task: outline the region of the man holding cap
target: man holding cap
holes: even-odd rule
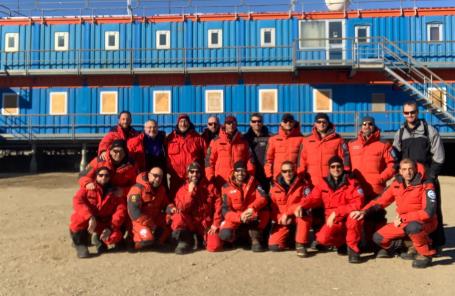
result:
[[[301,148],[302,140],[302,136],[299,123],[295,120],[293,115],[289,113],[285,113],[282,117],[278,134],[270,137],[267,148],[266,153],[265,165],[264,168],[266,177],[271,180],[279,176],[281,164],[285,161],[289,161],[297,165],[298,165],[298,159]]]
[[[219,136],[212,140],[208,149],[205,162],[205,172],[208,180],[214,182],[219,190],[224,183],[226,183],[233,169],[233,164],[240,160],[242,160],[246,164],[249,175],[254,175],[255,167],[253,157],[247,141],[244,138],[237,128],[237,119],[233,116],[227,116],[224,125],[220,131]]]

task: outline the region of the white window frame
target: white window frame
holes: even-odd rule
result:
[[[208,32],[208,48],[222,48],[223,44],[223,30],[221,29],[209,29]],[[212,43],[211,37],[212,33],[217,33],[218,35],[218,43]]]
[[[213,113],[223,113],[224,111],[224,91],[222,90],[206,90],[205,93],[205,112],[208,113],[212,114]],[[219,93],[221,98],[220,100],[221,106],[220,111],[214,111],[208,110],[208,102],[209,94],[211,93]]]
[[[156,48],[159,49],[170,49],[170,31],[168,30],[157,30],[156,33]],[[164,45],[162,45],[158,42],[160,42],[160,35],[161,35],[164,34],[166,39],[166,44]]]
[[[105,40],[105,50],[118,50],[119,48],[119,32],[117,31],[105,31],[105,36],[104,34]],[[113,45],[109,45],[109,38],[110,36],[114,36],[115,40],[115,44]]]
[[[443,31],[443,24],[441,23],[428,23],[427,26],[427,41],[430,42],[441,42],[444,40]],[[438,40],[430,40],[431,36],[430,32],[432,27],[437,27],[439,31],[439,35],[440,39]]]
[[[333,93],[332,89],[318,89],[314,88],[313,91],[313,112],[319,113],[320,112],[325,112],[329,113],[333,112]],[[326,91],[330,93],[330,106],[328,110],[323,110],[317,109],[317,105],[316,94],[317,91],[321,92],[322,91]]]
[[[156,114],[169,114],[171,113],[172,99],[172,95],[170,90],[156,90],[154,91],[153,92],[153,113]],[[156,109],[156,98],[159,93],[167,93],[169,98],[168,109],[167,111],[163,112],[157,112]]]
[[[100,114],[105,114],[110,115],[119,113],[118,112],[118,92],[116,91],[101,91],[100,94]],[[104,112],[102,109],[103,103],[102,105],[103,95],[105,94],[114,94],[115,96],[115,110],[112,112]]]
[[[4,51],[7,52],[15,52],[19,51],[19,33],[5,33],[4,44]],[[8,39],[12,37],[13,39],[14,37],[14,45],[13,47],[9,47],[8,42],[9,44]]]
[[[20,113],[19,98],[19,94],[9,92],[11,93],[3,93],[2,98],[2,104],[1,113],[2,115],[11,116],[19,115]],[[6,96],[12,96],[10,95],[15,95],[16,97],[16,106],[17,112],[15,113],[10,113],[6,112],[4,107],[5,105],[5,100]]]
[[[299,26],[298,30],[299,30],[298,34],[298,39],[299,49],[327,49],[328,46],[327,45],[328,42],[327,38],[328,25],[326,20],[300,20],[299,22]],[[306,47],[302,46],[302,42],[301,40],[302,34],[301,29],[302,31],[302,23],[309,23],[312,22],[317,22],[324,23],[324,27],[325,33],[324,31],[324,36],[320,38],[327,40],[324,43],[324,45],[315,47]]]
[[[366,42],[360,42],[362,43],[360,44],[370,43],[371,39],[371,27],[368,25],[358,25],[360,26],[355,26],[355,39],[357,43],[360,43],[359,41],[358,30],[361,29],[366,29]]]
[[[261,28],[260,31],[260,33],[261,47],[275,47],[275,28]],[[270,32],[271,36],[271,41],[270,43],[266,43],[265,40],[265,34],[266,32]]]
[[[441,111],[447,111],[447,91],[445,87],[441,87],[442,91],[443,89],[443,94],[444,94],[442,98],[443,103],[442,105],[442,109],[438,108],[437,109]],[[429,97],[431,92],[431,91],[436,90],[440,90],[437,88],[433,87],[429,87],[427,96]],[[432,99],[431,102],[433,102]]]
[[[258,109],[260,113],[277,113],[278,111],[278,89],[260,89],[259,91],[259,95],[258,99],[259,101],[258,103],[259,109]],[[265,111],[263,110],[262,101],[262,93],[264,93],[265,92],[273,92],[275,96],[275,109],[271,111]]]
[[[49,97],[50,95],[49,104],[49,114],[52,115],[67,115],[68,113],[68,93],[66,92],[50,92]],[[64,105],[65,106],[64,109],[65,110],[63,113],[53,112],[52,108],[53,104],[53,97],[54,93],[56,95],[64,95],[64,100],[65,98]]]
[[[55,32],[54,35],[54,50],[57,51],[68,51],[69,44],[69,32]],[[63,46],[59,46],[58,43],[59,36],[64,38],[64,44]]]

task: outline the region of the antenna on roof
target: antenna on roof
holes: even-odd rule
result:
[[[297,5],[297,0],[290,0],[290,3],[289,12],[293,12],[295,11],[296,3]]]
[[[130,16],[134,15],[133,14],[132,9],[131,0],[127,0],[127,14]]]

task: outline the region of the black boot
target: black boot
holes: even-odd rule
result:
[[[308,257],[308,252],[305,245],[304,244],[296,243],[295,247],[296,249],[297,256],[303,258]]]
[[[351,263],[356,264],[361,263],[361,259],[360,254],[356,252],[350,248],[348,246],[347,250],[348,256],[348,262]]]
[[[192,250],[193,246],[193,235],[190,231],[186,230],[177,230],[172,233],[172,237],[176,239],[178,243],[175,249],[175,253],[180,255],[189,253]]]
[[[73,242],[73,246],[75,247],[77,253],[77,257],[80,258],[86,258],[90,257],[90,254],[88,248],[88,232],[86,231],[82,231],[76,232],[74,233],[70,231],[70,234]]]
[[[431,263],[432,261],[432,257],[420,255],[421,254],[417,254],[412,264],[412,267],[415,268],[424,268],[428,267]]]
[[[261,243],[261,239],[262,235],[261,231],[260,231],[256,229],[250,229],[249,232],[248,232],[251,239],[251,250],[254,252],[264,252],[265,250]]]

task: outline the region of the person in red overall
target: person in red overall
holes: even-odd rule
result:
[[[348,215],[353,211],[361,209],[364,201],[364,196],[363,191],[356,180],[350,178],[343,168],[343,160],[338,156],[334,156],[328,161],[329,171],[329,175],[316,185],[309,196],[303,199],[295,212],[295,216],[301,216],[303,211],[323,205],[326,222],[320,230],[316,234],[315,246],[334,246],[339,250],[347,243],[348,257],[350,263],[360,263],[360,251],[358,246],[361,236],[361,231],[362,225]]]
[[[107,249],[107,245],[116,245],[122,238],[122,233],[120,229],[127,214],[126,205],[122,197],[115,195],[113,187],[109,184],[110,178],[110,170],[106,167],[99,167],[95,173],[94,189],[90,190],[81,187],[73,198],[73,211],[70,221],[70,233],[78,258],[88,258],[90,255],[88,248],[90,244],[90,236],[93,236],[99,254]]]
[[[154,167],[148,172],[141,173],[137,176],[136,183],[130,190],[128,194],[127,201],[128,214],[132,222],[132,229],[134,244],[136,250],[157,244],[162,246],[167,240],[172,232],[166,221],[166,216],[165,212],[169,202],[166,190],[163,184],[163,170],[158,167]]]
[[[123,140],[114,140],[108,150],[109,153],[105,154],[105,159],[101,159],[100,157],[95,157],[80,174],[79,182],[80,186],[89,190],[94,190],[95,186],[96,170],[101,167],[108,167],[111,172],[111,179],[110,183],[118,189],[119,191],[118,195],[122,195],[126,201],[126,196],[131,186],[135,184],[135,182],[138,170],[133,160],[128,157],[127,153],[126,142]]]
[[[224,125],[221,129],[218,136],[212,140],[208,149],[205,161],[205,172],[208,180],[214,182],[219,190],[228,180],[233,169],[233,164],[240,160],[244,161],[247,165],[248,172],[250,175],[254,175],[255,167],[252,153],[246,140],[237,128],[237,119],[233,116],[227,116]]]
[[[222,188],[222,198],[223,204],[222,209],[222,213],[224,220],[221,225],[219,236],[223,241],[234,242],[237,237],[237,230],[241,227],[247,228],[251,241],[251,248],[253,252],[261,252],[266,250],[261,243],[262,233],[268,224],[270,214],[266,207],[268,203],[268,198],[267,194],[255,179],[254,177],[249,175],[246,168],[246,164],[240,160],[234,164],[234,169],[229,180]]]
[[[404,159],[400,162],[399,173],[395,179],[385,192],[378,198],[371,201],[359,211],[355,211],[350,215],[354,219],[361,220],[370,213],[378,209],[382,209],[387,207],[395,201],[397,216],[393,222],[386,225],[377,231],[373,236],[373,240],[382,248],[377,255],[378,258],[385,258],[392,257],[398,245],[398,240],[407,236],[411,239],[413,245],[417,252],[412,265],[415,268],[424,268],[430,265],[432,260],[432,256],[436,254],[436,250],[431,248],[432,241],[429,236],[436,228],[438,223],[436,212],[437,207],[436,196],[434,185],[431,180],[425,178],[424,169],[423,165],[419,164],[410,159]]]
[[[222,242],[218,236],[218,232],[221,222],[221,200],[214,186],[206,181],[203,177],[202,170],[198,162],[193,162],[188,166],[187,173],[187,181],[177,192],[174,203],[169,205],[166,211],[170,217],[172,231],[172,236],[178,243],[174,253],[179,254],[184,254],[190,252],[194,243],[193,239],[195,235],[201,238],[204,242],[208,251],[213,252],[221,250],[222,246]]]
[[[287,248],[287,240],[292,227],[296,226],[295,235],[296,254],[300,257],[307,257],[308,255],[306,247],[309,241],[309,230],[311,226],[311,216],[306,213],[297,217],[294,213],[303,197],[304,198],[311,192],[311,186],[308,182],[297,175],[296,166],[294,162],[290,161],[285,161],[280,165],[281,173],[277,176],[272,185],[270,190],[271,206],[271,215],[272,225],[268,244],[271,251],[280,251]]]
[[[134,138],[139,135],[139,132],[135,130],[132,126],[132,117],[130,111],[122,111],[118,117],[118,124],[109,131],[103,138],[99,143],[98,152],[99,157],[104,160],[107,154],[109,148],[115,140],[124,140],[128,149],[127,151],[133,151],[134,142]],[[130,155],[131,157],[134,155]]]

